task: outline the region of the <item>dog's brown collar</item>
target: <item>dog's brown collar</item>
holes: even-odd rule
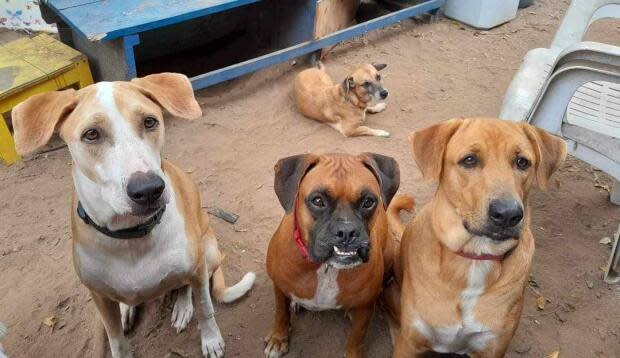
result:
[[[111,238],[127,240],[128,239],[134,239],[143,237],[149,234],[160,222],[166,207],[165,205],[155,213],[155,215],[146,222],[130,228],[114,231],[109,230],[108,228],[97,225],[88,215],[79,201],[78,200],[77,212],[78,216],[83,220],[85,224],[89,225],[101,233]]]
[[[487,261],[493,261],[502,262],[505,257],[505,255],[491,255],[489,254],[477,255],[469,253],[466,253],[461,250],[461,251],[456,252],[456,254],[462,257],[467,258],[472,260]]]
[[[294,223],[293,238],[302,256],[306,259],[310,260],[307,248],[303,240],[301,230],[298,223],[297,216],[297,198],[293,208],[293,217]]]

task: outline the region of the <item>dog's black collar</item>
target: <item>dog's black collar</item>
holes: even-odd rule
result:
[[[157,212],[153,217],[146,222],[130,228],[114,231],[112,231],[104,227],[99,226],[93,222],[84,209],[80,202],[78,202],[77,211],[78,216],[87,224],[91,226],[101,233],[112,238],[125,240],[130,239],[134,239],[143,237],[149,234],[160,222],[166,207],[165,205],[160,209]]]

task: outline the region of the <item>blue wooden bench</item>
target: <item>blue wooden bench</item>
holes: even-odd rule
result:
[[[96,80],[126,80],[137,76],[134,47],[140,43],[141,34],[205,17],[267,1],[262,0],[63,0],[44,0],[40,6],[45,21],[57,23],[62,41],[71,45],[88,56]],[[315,14],[318,0],[271,0],[274,7],[290,6],[278,19],[281,23],[278,47],[283,48],[268,54],[196,76],[191,79],[195,90],[218,83],[282,62],[314,52],[342,41],[414,16],[428,12],[436,14],[444,0],[430,0],[345,29],[315,40],[313,38]]]

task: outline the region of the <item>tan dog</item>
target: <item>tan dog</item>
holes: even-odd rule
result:
[[[524,291],[534,250],[534,239],[530,230],[530,215],[527,205],[529,191],[536,182],[542,188],[566,157],[566,146],[562,140],[528,124],[488,119],[454,119],[413,133],[410,137],[415,158],[425,178],[440,181],[434,197],[406,228],[402,238],[400,257],[395,263],[396,283],[401,284],[400,303],[398,285],[394,284],[385,292],[392,315],[392,333],[396,340],[393,357],[412,357],[427,351],[467,354],[471,357],[503,357],[519,322],[523,304]]]
[[[391,269],[394,255],[394,240],[389,239],[386,210],[399,186],[399,166],[393,158],[367,153],[358,156],[341,154],[318,155],[308,154],[281,159],[275,166],[275,192],[286,213],[269,244],[267,255],[267,271],[274,284],[276,311],[272,328],[266,339],[265,357],[280,357],[288,351],[291,303],[312,310],[344,309],[351,312],[352,328],[346,347],[346,357],[362,357],[364,337],[374,309],[374,304],[382,290],[385,274]],[[393,202],[389,210],[411,209],[414,205],[411,197],[402,197]]]
[[[81,281],[90,291],[106,330],[113,358],[131,357],[131,350],[123,332],[129,330],[134,320],[135,306],[158,297],[172,290],[178,290],[171,323],[179,331],[185,329],[193,314],[192,287],[199,297],[199,318],[203,354],[207,357],[223,357],[224,341],[215,320],[210,291],[210,279],[212,279],[214,296],[220,301],[231,302],[246,293],[254,283],[255,275],[249,272],[236,286],[226,288],[220,263],[222,259],[215,236],[209,225],[208,216],[202,213],[198,188],[189,176],[169,162],[162,160],[161,151],[164,141],[163,108],[178,117],[193,119],[201,117],[201,110],[194,97],[190,82],[184,75],[167,73],[135,79],[130,82],[101,82],[78,91],[70,90],[36,95],[14,108],[12,115],[15,131],[16,149],[22,154],[28,154],[47,143],[56,129],[67,144],[73,160],[72,171],[75,189],[71,217],[74,266]]]
[[[383,130],[374,129],[361,125],[365,122],[366,112],[375,113],[383,111],[386,107],[385,102],[378,102],[385,100],[388,95],[387,89],[383,87],[379,71],[387,66],[383,64],[365,64],[360,66],[340,84],[334,84],[320,62],[318,68],[307,69],[299,73],[295,80],[294,89],[297,106],[301,113],[306,116],[329,125],[347,137],[367,135],[387,137],[391,134]]]

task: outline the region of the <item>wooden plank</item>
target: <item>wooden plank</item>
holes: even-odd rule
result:
[[[10,43],[4,46],[6,50],[10,51],[20,58],[36,67],[46,74],[52,74],[71,66],[75,62],[84,57],[79,52],[55,40],[51,37],[45,34],[41,34],[33,38],[25,38]]]
[[[29,86],[32,83],[36,83],[38,80],[47,78],[46,74],[31,64],[20,58],[12,58],[0,57],[0,99],[2,99],[9,95]]]
[[[84,59],[83,55],[71,48],[59,42],[47,35],[42,34],[32,38],[23,38],[0,46],[0,98],[3,98],[47,80],[71,69],[74,63]]]
[[[91,41],[106,41],[186,21],[195,18],[227,10],[260,1],[261,0],[185,0],[181,1],[159,0],[109,0],[86,3],[73,7],[59,8],[55,5],[66,6],[66,1],[48,0],[49,7],[74,29]]]
[[[314,39],[318,39],[334,32],[341,30],[355,23],[355,16],[360,4],[360,0],[320,0],[317,5],[316,12],[316,17],[314,29]]]
[[[424,13],[438,10],[443,3],[443,0],[430,0],[423,3],[373,19],[326,36],[318,40],[304,42],[251,60],[246,61],[201,75],[197,76],[191,78],[192,85],[195,90],[203,88],[253,72],[263,68],[295,58],[324,48],[353,37],[361,35],[373,30],[381,28],[402,20]]]
[[[97,2],[101,2],[103,0],[44,0],[45,2],[48,6],[52,6],[59,10],[65,9],[67,8],[80,6],[88,4]]]

